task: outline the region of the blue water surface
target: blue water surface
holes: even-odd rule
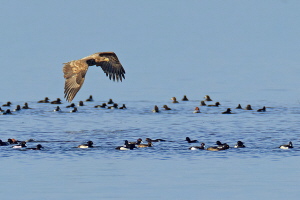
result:
[[[11,115],[0,115],[1,125],[0,134],[3,141],[12,138],[23,140],[33,139],[36,141],[27,143],[27,147],[34,147],[38,144],[42,144],[45,148],[40,151],[21,149],[14,149],[9,146],[0,146],[1,164],[0,178],[2,182],[0,187],[1,196],[10,199],[20,198],[31,199],[127,199],[132,198],[155,199],[192,199],[201,198],[210,199],[214,198],[231,199],[276,199],[289,198],[296,199],[299,194],[299,142],[299,117],[300,111],[298,103],[287,103],[267,101],[240,102],[233,100],[214,99],[221,102],[221,107],[212,107],[200,106],[200,99],[183,102],[178,96],[179,104],[173,104],[170,99],[162,100],[135,100],[129,101],[115,100],[119,105],[126,104],[127,110],[94,108],[95,105],[101,104],[107,100],[96,100],[92,102],[85,102],[85,106],[78,107],[79,112],[71,114],[66,102],[60,105],[63,112],[53,112],[56,106],[51,104],[39,104],[34,101],[27,101],[32,109],[22,110]],[[188,148],[196,144],[189,144],[184,140],[187,136],[200,142],[195,145],[205,142],[206,147],[213,146],[217,140],[228,143],[232,148],[239,139],[245,143],[246,148],[240,149],[233,148],[223,151],[214,152],[203,150],[193,151]],[[124,140],[134,141],[139,138],[144,139],[148,137],[153,139],[161,138],[167,141],[155,143],[152,148],[140,148],[129,151],[117,151],[114,147],[123,145]],[[94,148],[84,149],[75,148],[80,144],[87,142],[91,139],[94,143]],[[287,150],[278,149],[279,145],[288,143],[293,142],[295,148]],[[253,110],[238,110],[234,108],[240,103],[244,107],[251,103]],[[154,105],[158,105],[162,112],[156,114],[152,112]],[[220,114],[230,107],[234,114],[230,115]],[[267,111],[262,113],[255,111],[263,106],[267,106]],[[12,110],[18,104],[23,105],[24,101],[15,101],[11,107]],[[165,111],[162,107],[165,103],[173,110]],[[192,113],[196,106],[200,107],[201,113]],[[214,104],[214,101],[206,104]]]

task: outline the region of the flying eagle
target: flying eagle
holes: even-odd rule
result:
[[[87,71],[89,66],[94,66],[92,65],[100,66],[106,75],[111,79],[119,81],[122,81],[122,78],[125,79],[125,71],[117,56],[114,52],[99,52],[83,58],[78,60],[74,60],[64,64],[63,70],[64,74],[65,82],[64,92],[64,96],[68,102],[71,102],[84,83],[85,77]]]

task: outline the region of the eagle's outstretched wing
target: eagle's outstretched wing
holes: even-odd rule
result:
[[[71,102],[84,83],[85,77],[87,71],[89,66],[88,65],[85,61],[81,60],[74,60],[76,61],[71,61],[65,64],[63,68],[64,76],[65,80],[65,84],[64,91],[65,96],[64,96],[68,102]]]

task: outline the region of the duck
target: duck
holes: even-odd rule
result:
[[[88,141],[86,144],[82,144],[77,147],[78,148],[92,148],[93,146],[93,142],[92,141]]]
[[[257,110],[257,112],[265,112],[266,111],[266,107],[265,106],[262,108]]]
[[[176,98],[177,97],[173,97],[171,98],[172,102],[173,103],[179,103]]]
[[[245,146],[243,142],[241,141],[237,141],[237,144],[233,147],[236,148],[245,148]]]
[[[220,151],[224,149],[221,149],[217,146],[211,146],[213,147],[208,147],[207,150],[210,151]]]
[[[139,148],[152,147],[153,146],[152,142],[148,142],[147,144],[139,144],[138,146]]]
[[[0,146],[7,146],[11,144],[8,142],[3,142],[0,138]]]
[[[21,107],[22,106],[18,105],[17,104],[16,109],[13,110],[15,111],[20,111],[21,109]]]
[[[0,106],[0,112],[4,112],[4,111]]]
[[[290,140],[289,144],[284,145],[280,145],[279,148],[284,149],[288,149],[293,148],[293,145],[291,141]]]
[[[209,95],[205,95],[204,99],[205,97],[205,101],[213,101],[210,97]]]
[[[113,100],[112,99],[108,99],[110,100],[106,103],[109,104],[114,104]]]
[[[200,106],[206,106],[206,105],[205,101],[201,101],[200,104]]]
[[[45,148],[40,144],[39,144],[34,148],[27,148],[25,149],[32,150],[42,150],[40,149]]]
[[[86,99],[87,102],[91,102],[94,101],[92,95],[90,95],[88,99]]]
[[[3,115],[12,114],[10,110],[11,109],[7,109],[6,111],[2,113]]]
[[[106,103],[102,103],[102,105],[97,105],[93,107],[97,108],[104,108],[108,105]]]
[[[77,112],[78,111],[77,107],[74,107],[73,110],[69,111],[72,113]]]
[[[119,146],[114,149],[119,150],[134,150],[132,149],[136,148],[135,144],[129,144],[128,140],[125,140],[125,142],[123,146]]]
[[[44,98],[46,99],[38,101],[37,103],[49,103],[49,98],[47,97]]]
[[[200,111],[199,107],[195,107],[195,111],[194,109],[193,113],[200,113]]]
[[[68,108],[72,108],[70,107],[74,108],[76,106],[74,105],[76,104],[72,103],[69,105],[65,107]]]
[[[185,94],[184,97],[183,96],[182,101],[189,101],[189,100]]]
[[[136,142],[128,142],[128,144],[132,144],[137,145],[142,143],[142,139],[140,138],[138,138]]]
[[[166,110],[173,110],[167,106],[168,105],[163,105],[163,108]]]
[[[61,110],[59,106],[57,106],[55,110],[54,108],[54,112],[61,112]]]
[[[222,105],[218,102],[217,102],[213,105],[206,105],[209,107],[219,107],[217,106]]]
[[[186,141],[189,143],[197,143],[199,141],[195,140],[192,140],[188,137],[186,137]]]
[[[85,106],[83,102],[84,101],[79,101],[78,107],[79,106]]]
[[[224,114],[232,114],[231,111],[230,107],[229,109],[228,107],[227,110],[221,113]]]
[[[31,109],[28,105],[28,104],[29,103],[25,102],[23,107],[21,108],[24,109]]]
[[[120,107],[118,108],[120,109],[127,109],[126,105],[124,104]]]
[[[25,140],[24,142],[23,140],[19,145],[15,145],[11,147],[14,148],[22,148],[27,147],[26,144]]]
[[[237,104],[239,105],[235,108],[238,109],[242,109],[242,108],[240,104]]]
[[[57,100],[51,102],[51,104],[62,104],[61,101],[60,97],[59,99],[58,97]]]
[[[146,138],[146,141],[149,142],[164,142],[167,140],[161,139],[153,139],[155,140],[148,138]]]
[[[201,146],[193,146],[188,149],[193,150],[205,149],[205,143],[201,143]]]
[[[12,104],[9,100],[7,103],[2,105],[4,107],[10,107],[11,103]]]
[[[216,141],[217,146],[218,144],[218,148],[220,148],[222,150],[229,149],[229,145],[226,143],[221,143],[220,141]]]
[[[118,109],[118,104],[116,103],[114,103],[113,106],[108,106],[108,109]]]
[[[248,104],[245,109],[246,110],[253,110],[250,104]]]
[[[6,141],[10,144],[18,144],[18,141],[17,140],[13,138],[10,138]]]
[[[155,105],[153,110],[151,111],[155,113],[159,113],[160,112],[158,107],[159,106]]]

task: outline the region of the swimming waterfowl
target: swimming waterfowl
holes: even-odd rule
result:
[[[201,101],[200,104],[200,106],[206,106],[206,105],[205,101]]]
[[[237,104],[239,105],[235,108],[238,109],[242,109],[242,108],[240,104]]]
[[[221,113],[224,114],[232,114],[231,111],[230,107],[229,109],[228,107],[227,110]]]
[[[15,111],[20,111],[21,109],[21,107],[22,106],[18,105],[17,104],[16,109],[13,110]]]
[[[217,102],[213,105],[206,105],[209,107],[219,107],[217,106],[222,105],[218,102]]]
[[[55,110],[54,108],[54,112],[58,112],[61,111],[60,107],[58,105]]]
[[[137,145],[142,143],[142,139],[140,138],[138,138],[136,142],[128,142],[128,144],[133,144]]]
[[[51,102],[51,104],[62,104],[61,101],[60,97],[59,99],[58,97],[57,100]]]
[[[10,107],[11,103],[12,104],[9,100],[7,103],[2,105],[4,107]]]
[[[88,102],[94,101],[92,95],[90,95],[88,99],[85,100]]]
[[[163,105],[163,108],[166,110],[170,110],[172,109],[167,106],[167,105]]]
[[[114,149],[121,150],[134,150],[132,149],[136,148],[135,144],[129,144],[128,140],[125,140],[125,142],[123,146],[119,146]]]
[[[221,143],[220,141],[216,141],[216,144],[219,146],[217,147],[223,150],[228,149],[229,149],[229,145],[226,143]]]
[[[93,146],[93,142],[92,141],[88,141],[86,144],[82,144],[77,147],[79,148],[92,148]]]
[[[290,140],[289,144],[284,145],[280,145],[279,148],[284,149],[288,149],[293,148],[293,145],[291,141]]]
[[[233,147],[236,148],[245,148],[245,146],[243,142],[241,141],[237,141],[237,144]]]
[[[72,103],[69,105],[65,107],[68,108],[72,108],[70,107],[74,108],[76,106],[74,105],[76,104]]]
[[[182,101],[189,101],[189,100],[185,94],[184,97],[183,96]]]
[[[177,97],[173,97],[171,98],[172,102],[173,103],[179,103],[176,98]]]
[[[10,110],[11,109],[7,109],[6,111],[1,114],[3,115],[12,114]]]
[[[266,107],[265,106],[261,109],[258,109],[257,112],[265,112],[266,111]]]
[[[194,109],[193,113],[200,113],[200,111],[199,107],[195,107],[195,111]]]
[[[18,141],[17,140],[13,138],[10,138],[6,141],[10,144],[18,144]]]
[[[158,107],[159,106],[155,105],[153,110],[151,111],[155,113],[156,113],[160,112]]]
[[[82,86],[83,85],[88,68],[93,65],[100,66],[106,75],[111,79],[119,81],[120,80],[125,79],[125,71],[117,56],[114,52],[98,52],[100,53],[95,53],[91,55],[78,60],[74,60],[64,64],[63,70],[65,81],[65,89],[64,93],[66,98],[68,102],[72,101]]]
[[[46,99],[38,101],[37,103],[49,103],[49,98],[47,97],[44,98]]]
[[[205,97],[205,101],[212,101],[212,100],[209,95],[205,95],[204,99]]]
[[[35,147],[37,148],[27,148],[25,149],[32,150],[42,150],[40,149],[45,148],[40,144],[39,144]]]
[[[105,103],[101,104],[103,105],[99,105],[93,106],[96,108],[104,108],[108,105]]]
[[[26,144],[25,140],[24,142],[23,140],[19,145],[15,145],[11,147],[14,148],[22,148],[27,147]]]
[[[117,109],[118,108],[118,104],[116,103],[114,103],[113,106],[109,106],[108,109]]]
[[[251,106],[252,105],[247,105],[245,109],[246,110],[253,110]]]
[[[189,143],[197,143],[199,141],[195,140],[192,140],[188,137],[186,137],[186,141]]]
[[[7,146],[11,144],[8,142],[3,142],[0,138],[0,146]]]
[[[155,140],[148,138],[146,138],[146,141],[149,142],[163,142],[167,140],[161,139],[153,139]]]
[[[211,146],[213,147],[208,147],[207,150],[210,151],[220,151],[225,149],[222,149],[216,146]]]
[[[85,106],[83,102],[84,101],[79,101],[78,107],[79,106]]]
[[[28,104],[29,103],[25,102],[23,107],[21,108],[24,109],[31,109],[28,105]]]
[[[139,144],[138,147],[141,148],[148,147],[152,147],[153,146],[152,142],[148,142],[147,144]]]
[[[112,99],[108,99],[110,100],[106,103],[109,104],[114,104],[113,100]]]
[[[193,150],[205,149],[205,143],[201,143],[201,146],[193,146],[188,149]]]
[[[78,111],[77,107],[74,107],[73,110],[69,111],[72,113],[77,112]]]
[[[118,108],[120,109],[127,109],[126,105],[124,104],[120,107]]]
[[[4,112],[4,111],[0,106],[0,112]]]

